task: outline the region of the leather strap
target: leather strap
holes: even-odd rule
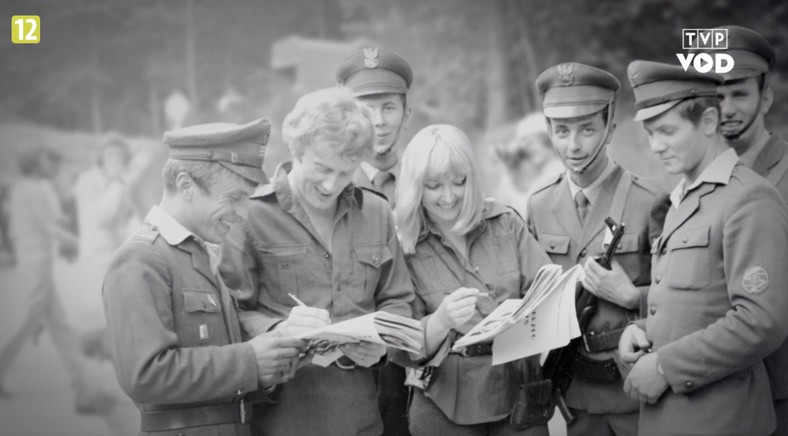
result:
[[[206,406],[181,409],[154,411],[141,411],[141,432],[147,432],[167,431],[193,427],[237,423],[243,424],[245,420],[241,415],[245,415],[244,404],[243,402],[227,404]]]
[[[582,340],[586,351],[591,354],[617,349],[618,347],[619,340],[625,328],[615,330],[602,333],[597,333],[591,332],[582,336]]]

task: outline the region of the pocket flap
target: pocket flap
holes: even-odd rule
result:
[[[220,311],[219,298],[212,290],[192,289],[183,289],[184,309],[187,312],[207,312],[212,313]]]
[[[669,251],[695,247],[704,247],[709,245],[709,234],[710,230],[708,226],[704,226],[688,229],[677,230],[670,238],[667,243],[667,247]]]
[[[615,253],[628,253],[637,252],[639,249],[639,234],[635,232],[630,233],[625,233],[621,238],[616,248]]]
[[[539,241],[542,247],[547,253],[558,254],[564,254],[568,253],[570,241],[570,237],[567,235],[541,234],[539,237]]]
[[[359,261],[368,265],[378,268],[387,262],[393,259],[393,256],[387,245],[383,244],[377,244],[375,245],[354,246],[354,250]]]

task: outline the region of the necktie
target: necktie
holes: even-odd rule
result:
[[[379,171],[372,180],[372,184],[377,190],[385,195],[389,202],[389,203],[393,204],[394,200],[394,191],[395,179],[394,175],[390,172],[386,171]]]
[[[582,224],[584,224],[588,213],[589,203],[588,199],[581,189],[575,196],[575,203],[578,215]]]

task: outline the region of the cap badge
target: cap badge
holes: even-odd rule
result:
[[[557,69],[559,76],[560,84],[563,86],[571,86],[574,80],[573,71],[573,64],[562,64],[558,65]]]
[[[369,48],[363,50],[364,56],[364,65],[368,68],[374,68],[378,67],[379,63],[378,54],[378,48]]]

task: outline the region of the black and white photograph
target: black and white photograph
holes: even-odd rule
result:
[[[788,63],[788,2],[775,0],[94,0],[1,0],[0,10],[0,123],[0,436],[788,436]],[[506,310],[518,312],[492,331],[489,319]]]

